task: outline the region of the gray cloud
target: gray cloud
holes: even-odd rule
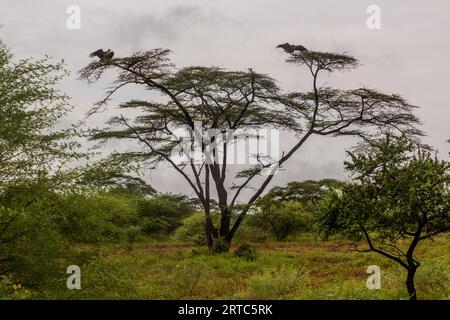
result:
[[[293,0],[276,1],[268,0],[208,0],[151,0],[136,0],[132,1],[106,0],[91,1],[85,0],[1,0],[0,24],[5,25],[0,30],[0,35],[18,56],[41,57],[45,54],[65,59],[73,75],[60,86],[73,98],[72,102],[76,107],[69,121],[81,119],[92,104],[103,96],[107,80],[90,86],[76,79],[76,71],[89,62],[88,53],[100,47],[113,49],[120,56],[127,55],[134,51],[166,46],[174,51],[172,57],[177,66],[194,65],[216,65],[227,68],[244,70],[251,66],[257,71],[270,74],[287,90],[307,90],[311,86],[305,70],[287,65],[282,54],[274,48],[276,44],[287,41],[318,50],[348,52],[359,58],[363,65],[356,72],[325,76],[320,79],[322,83],[344,88],[351,88],[363,85],[401,94],[420,107],[416,112],[424,123],[423,129],[427,132],[426,142],[436,147],[442,157],[447,156],[450,146],[446,141],[450,136],[450,109],[446,102],[450,100],[450,91],[448,87],[450,40],[448,36],[450,3],[444,0],[426,2],[415,0],[406,2],[378,0],[382,16],[382,29],[374,32],[366,28],[366,9],[373,1],[351,0],[343,2],[328,0],[317,2]],[[287,163],[287,170],[275,178],[274,185],[301,178],[346,177],[341,168],[345,155],[344,150],[355,141],[345,139],[313,139]],[[147,177],[157,188],[179,192],[188,190],[183,180],[168,168],[151,174]],[[68,4],[78,4],[82,12],[82,30],[70,31],[65,28]],[[148,98],[152,96],[140,89],[131,88],[115,97],[112,104],[132,98]],[[91,126],[100,125],[108,115],[103,114],[88,120]],[[285,138],[283,144],[293,143],[292,138]]]
[[[225,24],[231,22],[226,18],[213,10],[191,5],[178,6],[170,7],[162,13],[140,13],[127,20],[120,19],[120,15],[116,13],[118,22],[115,27],[114,38],[123,44],[130,45],[135,50],[138,48],[147,48],[143,45],[152,43],[165,45],[173,43],[177,41],[183,41],[191,39],[193,34],[204,32],[212,32],[220,28]]]

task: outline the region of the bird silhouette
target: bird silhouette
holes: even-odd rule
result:
[[[113,52],[110,48],[106,51],[102,50],[104,49],[100,49],[98,50],[93,52],[88,56],[92,58],[97,57],[99,58],[101,62],[110,62],[114,55],[114,50]]]
[[[301,53],[308,51],[304,46],[300,45],[293,45],[288,43],[284,43],[277,46],[277,48],[281,48],[286,52],[292,54],[298,51]]]

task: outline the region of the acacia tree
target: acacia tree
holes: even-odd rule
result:
[[[6,46],[0,40],[0,117],[1,121],[0,130],[0,189],[9,183],[18,180],[35,178],[43,172],[48,172],[64,163],[68,159],[72,159],[76,154],[75,149],[79,146],[76,142],[70,139],[74,134],[73,128],[65,130],[56,130],[55,127],[60,119],[69,113],[68,96],[56,89],[56,84],[67,75],[62,63],[50,63],[45,59],[34,61],[27,59],[16,61]]]
[[[120,104],[119,109],[138,109],[140,114],[131,120],[122,114],[111,117],[106,128],[95,129],[91,138],[105,142],[114,139],[123,139],[136,142],[134,150],[121,153],[123,157],[133,158],[152,169],[160,162],[167,162],[185,179],[201,202],[205,212],[205,230],[210,250],[215,247],[214,243],[224,242],[226,250],[245,216],[270,183],[276,171],[313,135],[335,136],[350,135],[371,139],[386,131],[408,136],[421,133],[414,127],[420,121],[411,113],[414,107],[400,96],[384,94],[372,89],[340,90],[319,86],[319,75],[323,72],[333,72],[349,70],[358,67],[358,60],[348,55],[318,52],[291,53],[287,62],[306,67],[312,79],[312,90],[304,93],[284,93],[271,77],[252,71],[230,71],[212,67],[193,66],[177,69],[168,58],[169,50],[156,49],[137,53],[128,57],[112,59],[106,62],[92,62],[80,71],[80,78],[92,82],[97,81],[105,71],[111,69],[117,72],[116,80],[111,83],[105,98],[92,107],[90,115],[103,110],[115,93],[129,85],[138,85],[149,91],[158,92],[164,98],[157,101],[133,100]],[[258,152],[255,165],[250,164],[229,180],[230,162],[226,152],[234,137],[258,128],[275,128],[287,131],[299,137],[297,142],[282,152],[282,156],[277,159],[272,159]],[[204,157],[202,161],[185,161],[181,164],[173,160],[172,154],[177,150],[180,139],[174,139],[174,131],[177,127],[185,129],[193,140],[200,140],[200,148]],[[220,225],[214,226],[211,219],[211,204],[212,199],[217,199],[220,215]],[[253,186],[252,195],[245,200],[242,191]],[[203,136],[199,131],[216,133]],[[200,130],[195,126],[200,122]]]
[[[340,193],[332,193],[323,202],[318,210],[317,221],[318,228],[325,237],[335,234],[340,234],[354,240],[353,249],[360,252],[374,252],[394,261],[407,270],[406,287],[411,300],[417,300],[414,278],[420,264],[414,254],[420,242],[450,230],[450,163],[433,158],[429,151],[425,151],[403,138],[389,137],[372,142],[359,153],[349,153],[352,161],[346,162],[346,168],[354,174],[354,182],[343,187]],[[361,249],[357,244],[362,240],[367,244]]]
[[[290,182],[285,186],[277,186],[273,188],[263,197],[269,200],[282,201],[294,200],[302,202],[306,205],[316,204],[321,198],[331,190],[338,189],[345,183],[334,179],[323,179],[315,181],[317,180],[294,181]]]
[[[55,230],[54,217],[46,209],[51,205],[45,200],[50,190],[54,190],[72,179],[76,172],[67,168],[66,164],[85,155],[77,150],[79,145],[73,138],[77,128],[57,129],[59,122],[71,110],[67,95],[57,89],[58,82],[67,75],[62,62],[53,62],[46,58],[41,60],[15,58],[12,52],[0,41],[0,276],[8,275],[15,272],[23,277],[35,274],[39,282],[55,275],[53,267],[61,262],[62,251],[66,248]]]
[[[17,60],[5,45],[0,40],[0,189],[0,193],[4,192],[10,185],[25,182],[45,181],[49,188],[61,182],[62,168],[67,162],[83,155],[77,151],[78,143],[72,139],[75,133],[74,128],[62,130],[55,129],[58,121],[68,113],[70,109],[67,96],[56,88],[57,83],[67,75],[62,63],[52,63],[45,59],[36,61],[29,59]],[[2,227],[0,231],[0,244],[15,240],[24,234],[25,230],[10,234],[8,230],[17,218],[16,213],[0,206],[0,223]],[[51,183],[49,177],[51,171],[53,178]],[[35,194],[33,199],[39,195]]]

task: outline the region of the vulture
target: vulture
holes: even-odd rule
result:
[[[102,50],[104,49],[100,49],[92,53],[88,56],[92,58],[94,57],[98,57],[99,58],[101,62],[108,62],[113,58],[114,54],[114,52],[109,49],[106,51]]]
[[[292,45],[288,43],[284,43],[277,46],[277,48],[281,48],[286,52],[291,54],[297,51],[300,51],[300,53],[307,51],[308,51],[304,46],[300,45]]]

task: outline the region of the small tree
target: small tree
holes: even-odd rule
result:
[[[303,230],[308,230],[311,224],[311,216],[305,209],[301,202],[295,201],[268,201],[268,199],[263,198],[258,202],[258,206],[261,211],[252,216],[250,220],[252,224],[262,228],[264,230],[271,231],[279,241],[285,240],[289,235],[296,231]]]
[[[63,173],[64,164],[83,155],[77,151],[78,144],[73,138],[75,133],[74,128],[59,130],[55,128],[60,120],[67,115],[70,109],[67,96],[56,88],[59,81],[67,75],[62,62],[52,63],[45,59],[34,61],[30,59],[16,60],[7,47],[0,40],[0,190],[0,194],[15,184],[20,184],[25,181],[35,186],[39,184],[39,191],[35,192],[32,198],[23,203],[27,206],[42,193],[66,181],[66,177]],[[6,236],[8,228],[15,220],[15,214],[0,214],[0,223],[5,226],[0,232],[0,243],[17,240],[26,230]],[[11,194],[10,202],[21,194]]]
[[[154,196],[150,199],[143,199],[138,202],[138,212],[141,226],[143,227],[143,231],[150,235],[159,234],[170,234],[182,225],[182,220],[189,215],[195,212],[194,205],[190,199],[186,195],[168,194],[160,194]]]
[[[314,208],[321,198],[331,190],[339,188],[343,183],[333,179],[323,179],[317,181],[311,180],[290,182],[285,186],[277,186],[270,190],[265,196],[260,198],[256,203],[258,210],[257,214],[251,216],[250,222],[255,225],[272,232],[276,236],[277,240],[284,240],[291,233],[297,231],[307,231],[312,229],[312,221]]]
[[[26,179],[35,179],[60,167],[68,161],[81,154],[75,152],[79,144],[71,139],[74,135],[73,128],[62,130],[54,129],[58,123],[70,110],[67,96],[56,88],[58,82],[67,75],[62,63],[51,63],[46,59],[35,61],[28,59],[16,61],[4,44],[0,41],[0,191],[9,184]]]
[[[358,66],[358,60],[348,55],[317,52],[291,53],[287,62],[306,66],[312,78],[312,91],[304,93],[283,93],[271,77],[250,70],[246,72],[225,70],[214,67],[187,67],[176,70],[168,58],[169,50],[157,49],[138,53],[124,58],[116,58],[106,62],[92,62],[80,71],[81,78],[93,82],[99,79],[106,70],[111,69],[117,71],[117,77],[108,91],[105,98],[95,105],[90,115],[102,109],[116,92],[129,85],[137,85],[160,94],[164,97],[156,101],[134,100],[119,105],[122,110],[139,110],[133,121],[122,115],[111,117],[108,127],[94,131],[93,139],[106,142],[117,138],[135,142],[136,149],[125,151],[122,155],[132,158],[151,169],[161,162],[167,162],[185,179],[202,204],[205,214],[205,229],[209,248],[213,248],[213,241],[218,239],[229,244],[245,216],[270,183],[275,172],[313,135],[333,136],[352,135],[370,139],[387,130],[395,131],[400,134],[411,136],[420,132],[414,126],[420,121],[411,113],[414,107],[398,95],[390,95],[366,88],[354,90],[340,90],[320,86],[318,82],[320,73],[349,70]],[[258,150],[254,164],[250,162],[233,179],[229,179],[230,162],[227,155],[228,148],[233,144],[229,138],[247,134],[258,128],[276,128],[288,131],[299,137],[297,142],[284,151],[279,159],[269,159]],[[174,130],[182,128],[189,132],[190,141],[198,140],[204,158],[201,162],[193,159],[180,163],[173,160],[173,152],[186,153],[185,149],[177,150],[180,139],[175,139]],[[221,217],[219,225],[214,227],[211,218],[211,200],[216,197]],[[242,196],[242,191],[250,187],[254,188],[252,195],[245,200]],[[232,225],[232,215],[238,215]],[[208,132],[204,138],[201,132]],[[268,174],[261,177],[263,172]]]
[[[346,163],[346,168],[354,174],[354,182],[342,188],[342,193],[331,193],[321,204],[317,220],[319,230],[326,236],[341,234],[354,240],[354,249],[361,252],[375,252],[398,263],[407,270],[406,284],[410,299],[415,301],[417,297],[414,282],[414,276],[420,264],[414,255],[415,250],[421,241],[450,230],[450,163],[433,158],[429,152],[404,139],[388,138],[372,142],[359,153],[350,153],[351,161]],[[365,240],[368,247],[364,249],[357,248],[359,240]]]
[[[84,155],[76,151],[79,145],[74,138],[75,128],[61,130],[57,128],[60,120],[70,112],[67,95],[57,89],[58,82],[67,75],[62,62],[53,63],[46,58],[41,60],[25,59],[18,60],[0,40],[0,255],[0,275],[7,275],[13,272],[39,274],[38,281],[44,281],[44,277],[59,274],[51,268],[60,263],[64,247],[63,240],[57,232],[51,215],[47,195],[52,191],[73,178],[74,171],[67,170],[66,163]]]

